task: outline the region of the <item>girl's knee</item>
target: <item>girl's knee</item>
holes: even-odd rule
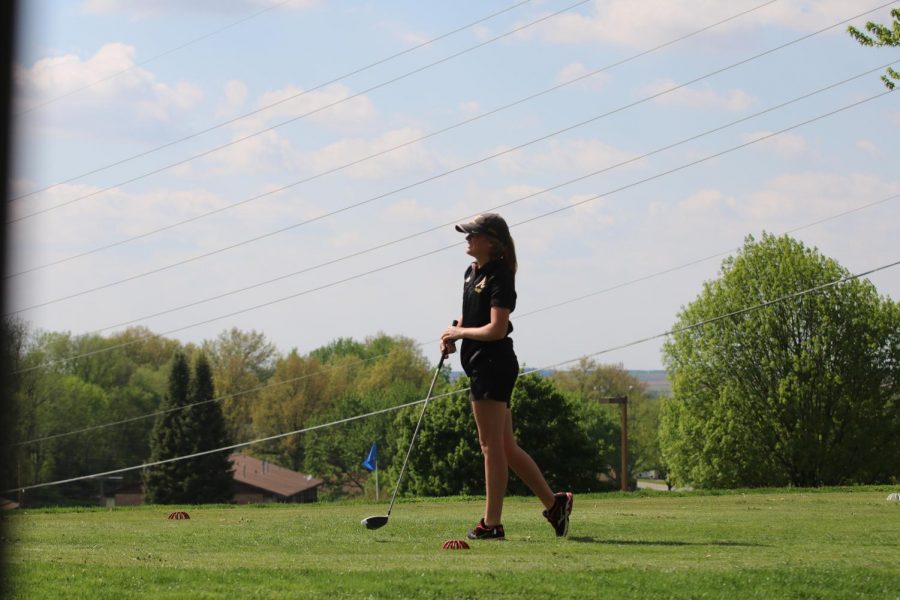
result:
[[[492,450],[496,449],[500,449],[505,448],[501,441],[479,438],[479,442],[482,452],[486,454]]]

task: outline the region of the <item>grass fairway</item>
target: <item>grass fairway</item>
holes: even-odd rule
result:
[[[480,499],[399,500],[387,527],[371,532],[359,524],[361,518],[386,512],[386,506],[351,502],[308,505],[165,507],[76,510],[25,510],[8,516],[7,559],[13,597],[291,598],[392,597],[465,598],[599,598],[900,598],[900,503],[885,501],[889,487],[802,491],[782,490],[715,495],[642,492],[637,494],[576,495],[569,539],[557,539],[541,517],[536,499],[508,498],[504,516],[508,539],[504,542],[472,543],[472,550],[445,551],[440,546],[446,539],[460,539],[480,515]],[[167,520],[168,512],[185,507],[192,519],[185,521]]]

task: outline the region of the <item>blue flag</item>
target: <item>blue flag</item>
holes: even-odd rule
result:
[[[377,446],[375,442],[373,442],[367,457],[362,463],[363,467],[370,471],[374,471],[377,466]]]

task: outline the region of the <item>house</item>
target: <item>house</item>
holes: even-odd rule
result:
[[[324,481],[244,454],[231,454],[230,459],[234,465],[235,494],[234,502],[239,504],[269,502],[303,503],[316,501],[318,488]]]
[[[239,504],[274,502],[297,503],[317,502],[318,487],[322,485],[322,480],[250,456],[234,453],[229,458],[233,465],[233,502]],[[106,507],[139,505],[143,503],[143,485],[139,482],[132,482],[106,494],[102,501]]]
[[[119,487],[113,491],[105,494],[101,501],[106,507],[125,506],[135,506],[143,504],[143,486],[141,482],[133,482]]]

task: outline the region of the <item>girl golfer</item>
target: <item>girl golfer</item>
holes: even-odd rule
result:
[[[543,515],[553,526],[557,536],[566,536],[574,496],[569,492],[554,494],[533,459],[517,445],[514,435],[509,402],[519,369],[510,334],[513,330],[509,317],[516,304],[515,277],[517,263],[514,244],[505,220],[496,213],[481,214],[471,222],[457,225],[456,230],[466,234],[467,252],[474,260],[465,273],[462,316],[457,325],[447,328],[441,336],[441,352],[447,354],[456,352],[455,341],[461,339],[460,362],[471,383],[470,396],[484,460],[486,503],[483,519],[468,533],[468,539],[503,539],[505,534],[500,520],[510,467],[544,504]]]

